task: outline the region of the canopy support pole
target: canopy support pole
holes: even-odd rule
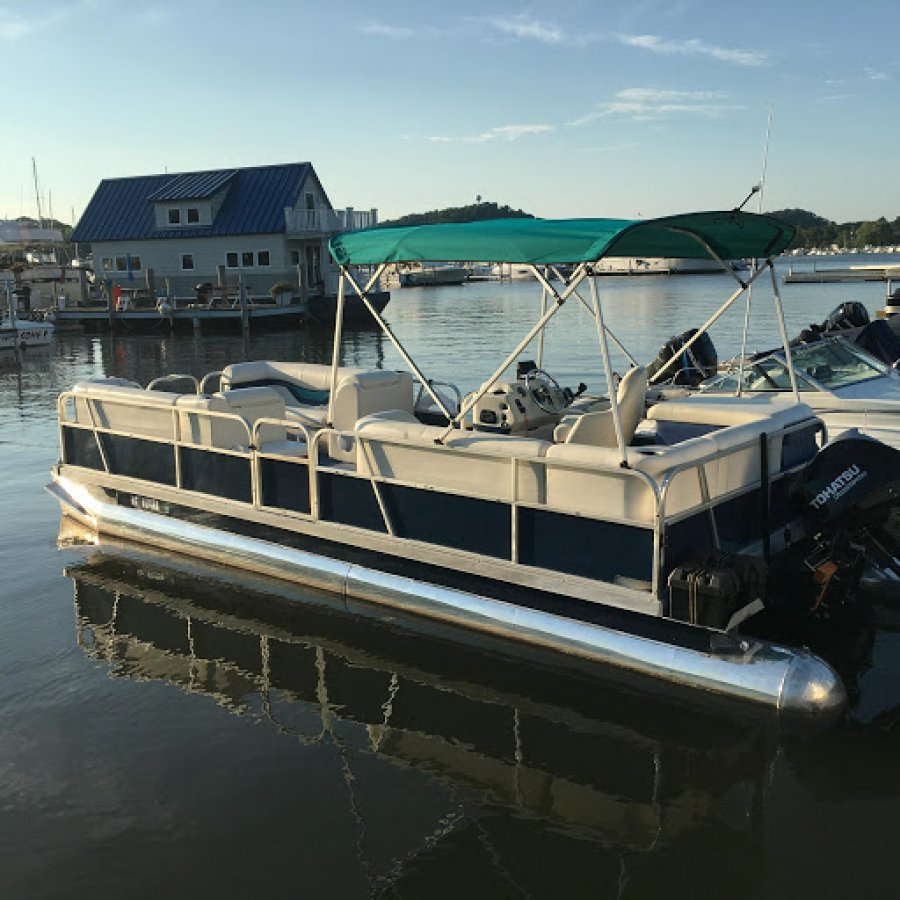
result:
[[[549,320],[556,314],[586,274],[586,264],[580,263],[573,276],[572,283],[561,293],[557,292],[541,274],[535,265],[529,264],[528,268],[546,291],[555,298],[555,303],[546,310],[539,320],[491,376],[479,389],[468,397],[461,406],[459,413],[441,435],[436,439],[436,443],[442,443],[452,430],[462,421],[464,417],[492,387],[521,352],[546,325]]]
[[[666,371],[674,365],[681,354],[688,350],[728,309],[763,272],[765,268],[761,268],[757,272],[753,273],[750,279],[745,283],[739,279],[740,286],[710,318],[697,330],[696,334],[687,341],[681,349],[681,353],[672,357],[655,373],[651,380],[654,384],[659,382]]]
[[[743,382],[747,350],[752,299],[752,283],[748,288],[745,310],[744,323],[739,361],[739,367],[737,384],[736,389],[736,396],[740,397],[743,393]],[[758,265],[758,261],[754,260],[751,274],[756,272]]]
[[[627,457],[627,452],[618,405],[617,390],[613,377],[606,331],[604,324],[602,309],[596,284],[596,275],[592,272],[589,281],[603,364],[607,383],[610,405],[619,453],[621,458],[620,465],[624,468],[629,468]]]
[[[543,370],[544,342],[545,332],[543,328],[539,334],[538,340],[537,367]],[[543,317],[546,312],[547,306],[547,292],[546,288],[542,286],[541,297],[540,316]],[[545,278],[547,275],[547,269],[544,270]]]
[[[799,403],[800,399],[797,381],[783,312],[783,308],[777,282],[777,278],[772,260],[768,258],[767,263],[771,277],[775,307],[783,344],[790,382],[795,401]]]
[[[365,288],[361,289],[347,267],[341,266],[342,277],[346,277],[349,282],[376,322],[409,368],[419,380],[423,388],[429,395],[449,421],[454,421],[451,413],[409,354],[384,320],[368,299],[368,293],[388,264],[382,263],[378,267],[375,273],[368,281]]]
[[[329,427],[333,427],[334,415],[334,407],[337,383],[337,378],[340,361],[340,348],[342,336],[343,313],[345,294],[345,282],[342,269],[338,284],[333,342],[332,362],[327,419]]]
[[[612,331],[607,325],[605,328],[606,333],[613,341],[619,349],[629,360],[631,365],[635,367],[639,365],[638,361]],[[577,290],[573,292],[575,297],[579,300],[591,316],[595,318],[595,312],[590,303],[582,297]]]
[[[671,227],[666,230],[690,237],[702,246],[710,256],[713,259],[719,264],[723,271],[732,276],[742,287],[746,288],[750,282],[745,283],[738,275],[732,266],[724,261],[701,236],[685,230],[673,227]]]

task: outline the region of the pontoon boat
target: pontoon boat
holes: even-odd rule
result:
[[[269,361],[235,363],[178,393],[163,379],[145,389],[114,378],[81,382],[59,397],[60,455],[51,486],[66,513],[96,532],[313,585],[383,605],[386,618],[399,609],[615,666],[644,675],[822,720],[839,712],[847,700],[843,684],[827,663],[806,650],[753,637],[757,621],[827,615],[853,601],[863,557],[896,567],[896,552],[881,527],[898,494],[899,452],[872,439],[843,440],[823,447],[826,427],[800,399],[790,361],[791,397],[681,398],[646,407],[647,369],[635,365],[606,399],[563,388],[542,369],[542,342],[535,363],[520,358],[552,318],[573,300],[591,310],[607,385],[615,384],[595,263],[606,256],[661,256],[764,259],[764,264],[739,283],[731,302],[762,274],[793,237],[793,228],[769,217],[730,211],[634,221],[600,219],[553,221],[523,219],[359,231],[333,237],[330,250],[341,271],[332,365]],[[542,288],[538,320],[477,390],[461,401],[458,390],[431,382],[366,296],[388,264],[499,258],[529,268]],[[352,288],[410,370],[401,372],[344,367],[340,358],[342,310]],[[652,443],[638,439],[638,425],[649,418],[659,426]],[[787,346],[780,296],[773,276],[774,308]],[[554,278],[553,268],[570,264],[566,278]],[[787,596],[778,590],[790,574]]]

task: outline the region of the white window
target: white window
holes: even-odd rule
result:
[[[112,259],[105,256],[102,260],[102,267],[103,271],[112,271]]]
[[[180,224],[181,220],[180,209],[174,208],[168,209],[168,220],[169,224]]]
[[[241,264],[242,268],[249,268],[253,267],[253,263],[254,255],[252,251],[248,252],[242,252],[241,257]]]
[[[187,223],[199,223],[199,210],[196,208],[187,208]]]
[[[226,255],[226,268],[238,268],[238,252],[228,252]]]
[[[190,271],[194,270],[194,259],[192,254],[182,254],[181,259],[181,266],[182,270]]]
[[[257,265],[261,267],[268,267],[270,264],[270,255],[269,251],[259,251],[257,254]]]

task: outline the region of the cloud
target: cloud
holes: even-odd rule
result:
[[[588,153],[603,153],[637,149],[644,145],[640,142],[629,142],[609,145],[581,147],[577,148],[577,152]]]
[[[555,126],[543,124],[535,125],[512,125],[495,127],[479,134],[467,136],[449,136],[443,135],[433,136],[428,139],[434,142],[455,142],[480,143],[497,140],[513,141],[523,137],[550,133],[555,130]]]
[[[42,14],[17,14],[4,7],[0,7],[0,40],[18,40],[29,36],[44,29],[63,22],[72,17],[77,11],[73,8],[60,8],[48,10]]]
[[[383,37],[397,40],[410,39],[418,36],[417,30],[411,27],[405,26],[397,26],[379,22],[370,21],[360,26],[358,30],[367,35],[378,37]]]
[[[744,66],[764,66],[768,60],[767,55],[760,51],[725,48],[707,43],[697,38],[682,40],[669,40],[653,34],[624,34],[617,36],[618,41],[625,45],[664,55],[699,56],[711,57],[718,60]]]
[[[711,91],[690,91],[644,87],[633,87],[621,90],[614,95],[613,99],[600,104],[591,111],[568,124],[574,126],[582,126],[610,116],[619,116],[639,121],[643,121],[678,115],[695,115],[714,116],[741,108],[723,103],[724,94]]]
[[[864,75],[867,80],[874,81],[886,81],[888,77],[886,73],[867,66],[864,69]]]
[[[516,38],[534,40],[545,43],[558,45],[570,42],[568,36],[560,29],[554,26],[545,24],[524,14],[507,17],[493,17],[487,20],[490,25],[505,35]]]

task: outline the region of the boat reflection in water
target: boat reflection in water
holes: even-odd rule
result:
[[[716,858],[727,859],[731,897],[759,886],[763,797],[777,745],[773,716],[726,721],[699,710],[599,682],[595,674],[561,671],[538,660],[504,656],[504,645],[453,641],[401,628],[381,611],[364,620],[330,595],[293,592],[291,586],[205,567],[194,572],[182,561],[112,547],[113,554],[98,548],[65,572],[74,584],[77,642],[87,656],[108,666],[111,676],[163,682],[215,700],[224,710],[268,722],[303,754],[312,746],[333,748],[348,793],[332,802],[349,806],[359,834],[340,854],[362,868],[372,891],[446,882],[447,897],[475,887],[462,881],[481,871],[483,896],[506,896],[510,883],[557,885],[561,896],[604,884],[614,887],[689,866],[695,881],[724,877]],[[405,769],[402,791],[390,772]],[[307,755],[310,766],[321,762],[319,753]],[[547,868],[548,852],[560,863]]]

